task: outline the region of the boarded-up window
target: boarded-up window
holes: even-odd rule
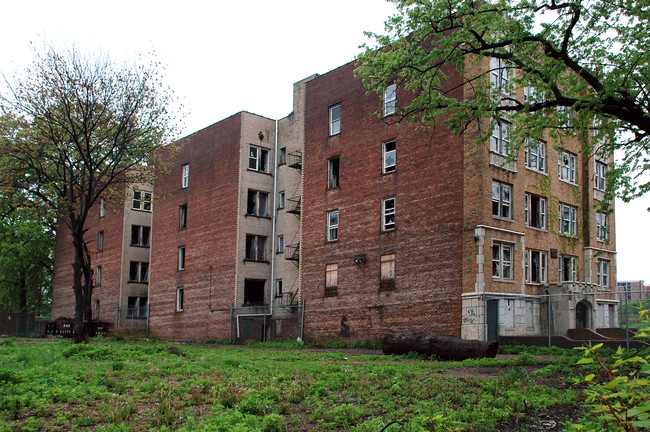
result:
[[[338,266],[337,262],[332,264],[326,264],[326,271],[325,296],[332,296],[337,295],[338,281]]]
[[[395,288],[395,254],[387,254],[381,256],[380,261],[381,270],[380,285],[380,290],[391,290]]]

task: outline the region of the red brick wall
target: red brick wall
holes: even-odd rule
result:
[[[102,280],[101,285],[95,287],[92,294],[92,307],[94,312],[96,300],[100,300],[100,309],[99,320],[114,323],[120,295],[120,284],[124,211],[124,202],[119,199],[114,202],[106,201],[105,217],[99,217],[99,203],[90,210],[86,225],[87,231],[85,237],[91,257],[91,263],[94,273],[98,265],[102,267]],[[57,234],[55,256],[55,270],[53,279],[52,298],[52,320],[62,317],[73,318],[75,301],[73,289],[73,271],[74,249],[68,227],[61,223],[57,229]],[[103,251],[97,251],[97,239],[99,231],[104,231]],[[93,283],[97,280],[93,274]]]
[[[170,163],[168,173],[155,181],[155,198],[152,228],[151,273],[149,294],[150,310],[150,326],[152,333],[167,339],[183,339],[202,340],[209,337],[228,338],[229,332],[230,306],[233,302],[235,285],[236,239],[241,114],[237,114],[178,141],[178,152],[164,156]],[[184,204],[188,206],[187,229],[179,230],[179,206]],[[178,246],[186,246],[186,263],[184,271],[177,271]],[[190,164],[189,187],[181,190],[181,165]],[[176,287],[184,287],[184,312],[176,312]]]
[[[440,124],[433,130],[419,132],[406,125],[389,125],[373,113],[382,106],[376,94],[368,95],[360,80],[353,77],[354,64],[350,63],[307,83],[305,136],[301,260],[303,297],[306,301],[305,334],[307,339],[336,339],[347,328],[352,339],[379,339],[392,330],[404,328],[460,337],[461,302],[463,195],[463,149],[461,140]],[[392,291],[379,292],[380,255],[396,254],[395,280],[396,288]],[[381,233],[381,201],[387,197],[396,197],[396,231]],[[382,175],[382,142],[396,139],[397,163],[395,173]],[[338,296],[324,297],[325,265],[338,262]],[[327,191],[327,159],[338,155],[340,159],[340,187]],[[326,243],[326,213],[335,209],[339,210],[339,241]],[[328,137],[329,107],[339,103],[342,107],[340,135]],[[403,105],[407,94],[398,88],[398,105]],[[356,255],[365,255],[365,263],[355,264]]]

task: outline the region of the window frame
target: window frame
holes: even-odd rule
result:
[[[396,282],[395,278],[396,256],[395,252],[388,254],[382,254],[380,257],[380,287],[379,287],[381,291],[391,290],[395,289]]]
[[[337,104],[329,107],[329,136],[333,136],[337,135],[341,133],[341,117],[342,113],[341,104]],[[338,112],[338,116],[334,117],[334,112]]]
[[[129,283],[149,283],[149,262],[134,261],[130,261],[130,264],[128,280]],[[131,277],[133,272],[132,271],[135,263],[136,269],[136,280]],[[143,268],[146,270],[143,272]]]
[[[102,267],[103,266],[99,265],[96,267],[95,282],[95,286],[101,286],[102,280]]]
[[[338,263],[329,263],[325,265],[325,296],[333,296],[337,295],[338,289]]]
[[[577,274],[577,257],[570,255],[560,255],[560,283],[576,282]],[[567,276],[565,269],[567,262],[569,263],[570,275]]]
[[[525,164],[526,168],[539,173],[546,174],[546,142],[542,140],[535,140],[531,138],[526,138],[525,151]],[[533,165],[533,160],[537,161]]]
[[[504,59],[494,57],[490,57],[490,83],[493,89],[498,90],[502,94],[508,95],[514,90],[508,88],[514,77],[514,70],[508,65]]]
[[[387,232],[396,230],[396,201],[395,197],[390,197],[382,199],[381,228],[382,232]],[[392,201],[392,208],[387,207],[387,204]],[[392,216],[392,223],[390,220]]]
[[[512,194],[513,185],[494,179],[492,181],[492,216],[497,219],[511,221],[513,220],[513,192]],[[508,193],[507,202],[504,196],[504,191],[506,187],[509,192]],[[498,198],[495,200],[495,186],[498,186]],[[504,210],[507,210],[507,215],[504,215]],[[495,209],[497,212],[495,215]]]
[[[188,163],[181,166],[181,188],[183,189],[188,187],[189,185],[189,163]]]
[[[98,252],[102,252],[104,248],[104,231],[102,230],[97,232],[97,250]]]
[[[284,251],[284,239],[283,235],[278,235],[277,238],[277,248],[276,253],[283,253]]]
[[[179,230],[182,230],[187,229],[187,204],[184,204],[179,206]]]
[[[492,279],[496,281],[501,281],[510,282],[514,281],[514,262],[515,244],[502,241],[492,241]],[[506,260],[505,255],[505,250],[509,250],[509,260]],[[495,255],[495,251],[498,251],[498,256]],[[507,269],[508,276],[505,275]]]
[[[177,287],[176,290],[176,312],[183,312],[184,310],[184,287]]]
[[[597,259],[597,285],[599,289],[604,290],[610,290],[610,285],[611,261],[607,259]]]
[[[526,249],[525,258],[525,282],[528,284],[533,284],[542,285],[547,283],[548,261],[548,256],[546,251],[543,251],[531,249]],[[533,254],[538,254],[538,262],[539,268],[537,271],[538,276],[537,280],[533,280],[532,275],[533,267]]]
[[[339,233],[340,217],[339,210],[332,210],[327,212],[327,242],[335,242],[339,240]],[[333,222],[333,217],[335,217],[335,222]]]
[[[573,153],[566,151],[560,151],[558,154],[558,177],[560,181],[566,182],[574,185],[577,184],[577,156]]]
[[[396,140],[390,140],[382,143],[382,174],[388,174],[396,172]],[[392,153],[393,165],[389,165],[387,161]],[[387,150],[387,146],[391,145],[393,146],[393,150]]]
[[[153,192],[146,191],[142,190],[133,190],[132,210],[138,211],[151,212],[152,210],[152,206]],[[138,194],[139,198],[136,198],[136,194]],[[136,207],[136,202],[138,203]]]
[[[383,115],[384,117],[392,115],[396,113],[396,109],[397,91],[395,83],[390,83],[386,88],[383,93]]]
[[[606,174],[608,170],[608,165],[600,160],[595,160],[594,173],[594,189],[601,191],[606,191],[607,183]]]
[[[327,189],[337,189],[340,185],[340,156],[335,156],[327,159]]]
[[[149,248],[151,239],[151,228],[147,226],[132,224],[131,227],[131,237],[129,246],[134,247],[142,247]],[[137,243],[133,243],[134,236],[134,232],[137,232],[138,241]],[[145,229],[147,230],[146,244],[145,241]]]
[[[280,191],[278,194],[278,209],[284,209],[286,204],[285,199],[286,201],[286,198],[285,191]]]
[[[559,231],[561,235],[576,236],[578,235],[578,214],[577,207],[567,204],[563,203],[559,203],[559,211],[558,216],[559,224]],[[568,214],[568,218],[564,217]],[[567,228],[565,231],[565,224]]]
[[[504,156],[508,156],[511,150],[510,132],[511,126],[511,122],[510,122],[500,118],[494,120],[490,140],[490,152]]]
[[[178,251],[177,270],[180,271],[184,271],[186,268],[186,246],[183,245],[178,247]]]
[[[598,241],[606,242],[609,241],[609,234],[608,213],[602,212],[596,212],[596,237]]]
[[[246,234],[245,251],[245,261],[258,262],[268,262],[266,250],[267,237],[265,236],[253,234]]]
[[[104,198],[100,198],[99,217],[101,218],[105,217],[106,211],[105,200]]]
[[[264,191],[256,190],[252,189],[248,189],[247,194],[247,199],[246,216],[251,216],[265,218],[270,218],[269,209],[269,193]],[[253,213],[250,212],[251,208],[251,201],[253,204]],[[263,204],[261,206],[262,195],[264,197]],[[253,201],[250,200],[253,195]]]
[[[275,296],[278,297],[282,297],[283,295],[283,288],[282,279],[280,278],[275,280]]]
[[[525,221],[526,227],[535,229],[546,230],[547,226],[548,205],[546,197],[540,195],[529,193],[525,193]],[[541,226],[534,225],[532,219],[533,213],[533,198],[539,199],[536,211]]]
[[[249,147],[248,162],[248,166],[246,170],[260,173],[269,174],[270,158],[270,150],[267,148],[250,144]]]

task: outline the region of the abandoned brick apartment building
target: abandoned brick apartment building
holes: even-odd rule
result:
[[[243,111],[176,142],[178,150],[160,156],[169,160],[171,168],[146,191],[141,186],[128,193],[124,208],[98,219],[88,235],[104,232],[103,247],[92,259],[102,278],[94,294],[97,317],[114,323],[117,305],[128,308],[148,305],[149,331],[166,339],[247,338],[293,338],[299,336],[302,322],[307,340],[377,339],[398,328],[482,340],[511,335],[545,335],[549,326],[556,335],[576,327],[594,328],[616,326],[614,215],[599,212],[593,204],[604,198],[605,174],[612,159],[582,155],[578,142],[566,141],[561,148],[549,140],[521,147],[514,161],[507,157],[509,123],[498,121],[490,140],[479,146],[472,135],[454,136],[442,123],[427,131],[391,121],[396,107],[409,96],[403,90],[391,85],[382,97],[367,93],[360,79],[354,77],[354,62],[324,74],[308,77],[294,85],[294,109],[290,115],[277,121]],[[66,240],[58,239],[53,317],[71,314]],[[150,224],[129,217],[131,212],[153,216]],[[153,206],[142,208],[143,197],[155,190]],[[150,250],[150,258],[131,255],[131,248]],[[461,78],[450,67],[450,87]],[[138,239],[151,233],[150,243]],[[466,97],[459,85],[456,97]],[[481,67],[491,68],[488,58]]]

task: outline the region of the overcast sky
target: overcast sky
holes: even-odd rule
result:
[[[30,42],[40,47],[45,39],[57,46],[77,45],[84,50],[105,50],[115,59],[133,60],[141,53],[156,52],[160,61],[167,66],[167,81],[185,106],[184,136],[242,110],[273,118],[282,118],[292,111],[292,84],[315,73],[324,73],[352,60],[360,52],[359,45],[366,41],[363,31],[382,32],[384,19],[395,11],[393,6],[382,0],[303,0],[175,1],[115,0],[111,2],[47,0],[23,0],[3,3],[3,24],[0,28],[0,73],[8,75],[31,64]],[[619,280],[644,280],[650,283],[650,229],[649,196],[627,205],[617,201],[616,215]]]

